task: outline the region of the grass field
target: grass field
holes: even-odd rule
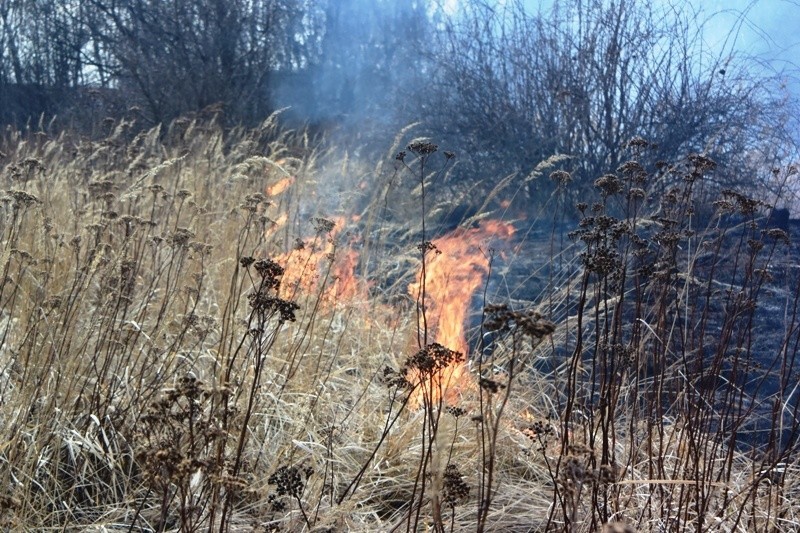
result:
[[[357,161],[298,132],[280,130],[275,116],[256,129],[224,131],[213,122],[186,120],[135,135],[127,122],[111,124],[107,138],[94,142],[63,134],[4,132],[0,141],[3,200],[0,227],[0,528],[11,531],[797,531],[800,520],[798,461],[798,276],[786,230],[770,226],[768,207],[736,191],[722,191],[705,219],[695,214],[695,191],[715,165],[700,155],[651,172],[636,161],[646,142],[631,141],[631,161],[597,180],[595,199],[573,207],[569,174],[541,165],[541,177],[553,191],[530,216],[538,231],[524,233],[501,208],[509,183],[501,179],[480,213],[450,233],[439,232],[434,221],[448,201],[430,197],[430,181],[442,178],[457,157],[401,135],[382,161]],[[536,295],[521,297],[507,272],[535,255]],[[576,208],[581,215],[569,238],[561,238],[558,214]],[[465,330],[475,298],[484,309],[479,332]],[[645,201],[654,182],[666,193],[654,202]]]

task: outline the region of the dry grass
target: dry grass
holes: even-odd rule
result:
[[[255,130],[224,132],[212,122],[183,121],[134,135],[124,121],[103,141],[91,142],[64,135],[5,133],[0,143],[4,195],[0,228],[0,399],[0,527],[10,530],[230,531],[426,531],[595,531],[608,522],[626,522],[641,531],[795,531],[798,523],[796,437],[746,452],[715,436],[715,423],[700,404],[710,397],[668,387],[654,396],[658,379],[674,379],[687,370],[662,335],[681,332],[660,304],[657,284],[616,289],[606,284],[610,270],[593,277],[589,268],[577,244],[562,254],[537,307],[543,315],[514,311],[496,318],[494,329],[507,332],[489,359],[473,366],[455,399],[436,396],[433,381],[413,381],[410,357],[429,348],[418,344],[416,303],[405,290],[421,260],[413,242],[397,242],[415,232],[384,222],[387,198],[398,185],[390,169],[368,172],[343,156],[321,151],[300,132],[281,132],[274,117]],[[626,353],[635,360],[627,373],[604,374],[590,366],[623,341],[593,333],[628,327],[627,321],[644,324]],[[782,424],[794,425],[792,395],[774,396]],[[641,304],[642,313],[611,312],[623,296]],[[788,325],[782,363],[791,361],[794,332]],[[496,393],[477,385],[479,374],[501,386]],[[549,243],[522,242],[532,250],[553,250]],[[785,294],[788,324],[796,290]],[[530,319],[541,329],[535,335],[519,326]],[[409,397],[427,389],[420,408]],[[352,249],[363,253],[355,262],[347,262]],[[578,315],[592,323],[579,330]],[[744,421],[742,412],[723,421]],[[345,288],[351,273],[358,282]]]

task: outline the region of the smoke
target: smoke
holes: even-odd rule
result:
[[[433,57],[425,48],[430,46],[437,14],[431,11],[433,2],[412,0],[325,0],[310,8],[304,47],[312,51],[302,64],[271,74],[269,90],[271,107],[284,109],[281,117],[291,127],[307,126],[312,134],[323,134],[327,151],[316,162],[314,195],[301,201],[296,230],[301,232],[312,216],[349,217],[364,214],[385,194],[384,184],[392,178],[391,151],[399,131],[423,117],[419,96],[426,86]],[[380,211],[381,218],[416,224],[420,214],[415,210],[412,219],[408,218],[398,203]],[[420,132],[412,129],[401,142],[398,149]],[[392,192],[401,196],[404,204],[407,200],[396,182]],[[375,171],[384,162],[384,172]]]
[[[362,144],[377,132],[392,136],[390,131],[416,119],[409,115],[410,108],[401,102],[405,98],[412,100],[420,88],[420,79],[424,77],[424,54],[419,53],[432,22],[427,2],[404,0],[330,0],[312,15],[318,19],[313,25],[318,55],[301,68],[275,74],[270,93],[275,108],[289,107],[286,118],[326,130],[338,130],[352,147]]]

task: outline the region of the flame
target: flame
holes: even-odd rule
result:
[[[349,302],[359,295],[366,295],[367,284],[355,275],[360,257],[357,251],[358,239],[357,234],[351,235],[341,248],[337,248],[338,235],[347,224],[347,220],[344,216],[332,218],[333,228],[329,233],[306,241],[298,239],[293,250],[274,257],[285,269],[279,294],[282,298],[293,299],[302,296],[319,295],[322,304],[329,307],[338,303]],[[265,194],[270,197],[278,196],[286,192],[296,181],[295,176],[287,176],[265,187]],[[271,236],[288,223],[288,213],[283,211],[266,230],[266,238]],[[360,215],[352,215],[349,220],[356,225],[360,220]],[[280,167],[285,160],[279,160],[275,163]],[[324,283],[326,287],[321,287],[319,283]]]
[[[326,295],[328,299],[334,302],[353,301],[356,297],[364,294],[363,290],[363,285],[356,275],[356,271],[359,258],[358,252],[354,249],[350,248],[343,253],[334,264],[334,282],[328,291]]]
[[[514,234],[514,226],[501,221],[490,220],[480,222],[478,228],[458,228],[449,234],[433,241],[435,248],[426,254],[425,277],[425,302],[428,343],[434,341],[452,350],[460,352],[466,356],[468,349],[464,328],[473,295],[482,286],[489,271],[489,249],[492,245],[492,241],[508,239]],[[442,389],[448,397],[456,395],[460,386],[466,382],[466,370],[464,362],[449,366],[439,378]],[[417,276],[417,281],[409,286],[409,293],[416,298],[421,298],[422,273],[421,269]],[[425,324],[420,321],[419,329],[425,328]]]
[[[465,363],[468,347],[465,337],[465,324],[473,295],[483,284],[489,272],[489,250],[496,242],[509,239],[515,232],[511,224],[495,220],[487,220],[472,228],[460,228],[432,242],[434,249],[426,253],[424,275],[422,269],[407,290],[425,309],[425,320],[417,324],[427,344],[435,342],[464,356],[461,362],[452,364],[437,376],[430,392],[437,394],[440,389],[447,401],[453,401],[470,382]],[[358,225],[361,217],[354,215],[348,218],[340,217],[333,219],[333,229],[328,233],[303,242],[298,240],[298,245],[291,251],[273,258],[285,267],[279,295],[283,298],[295,300],[301,297],[318,298],[322,308],[332,309],[340,305],[352,304],[360,299],[367,301],[369,283],[358,275],[360,241],[356,231],[344,239],[340,238],[342,230],[350,224]],[[296,181],[291,175],[264,188],[270,198],[282,194]],[[284,212],[267,231],[271,233],[287,223]],[[424,281],[424,303],[421,293]],[[419,397],[412,405],[421,403]]]
[[[298,242],[292,251],[279,255],[274,259],[285,268],[281,281],[279,296],[285,299],[294,300],[303,294],[307,295],[315,292],[319,277],[318,273],[321,261],[321,256],[325,253],[324,248],[320,249],[317,242],[307,244]]]
[[[269,197],[273,198],[280,195],[288,190],[295,182],[295,178],[292,176],[287,176],[270,185],[265,187],[265,194]],[[288,212],[285,211],[272,221],[272,222],[267,232],[267,235],[273,234],[287,223],[288,219]]]
[[[294,182],[294,177],[289,176],[280,180],[273,184],[266,187],[265,191],[268,196],[273,197],[281,194],[287,190]]]
[[[278,218],[274,220],[271,226],[270,230],[274,232],[284,226],[288,220],[288,216],[286,213],[282,213]]]
[[[357,250],[358,238],[351,235],[342,248],[337,247],[338,236],[345,226],[345,217],[337,217],[331,220],[335,223],[330,234],[319,236],[309,242],[299,242],[292,251],[278,256],[274,259],[285,266],[285,271],[281,284],[280,297],[294,299],[300,296],[319,295],[321,304],[329,308],[338,304],[351,303],[360,296],[366,295],[367,284],[356,275],[360,255]]]

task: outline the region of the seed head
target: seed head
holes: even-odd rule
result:
[[[641,137],[636,136],[628,140],[627,147],[632,148],[645,148],[651,145],[650,143]]]
[[[454,507],[468,497],[470,489],[469,485],[463,481],[463,477],[459,471],[458,467],[451,463],[446,466],[443,476],[442,495],[443,502],[450,507]]]
[[[458,418],[467,414],[467,410],[463,408],[455,406],[447,406],[446,408],[446,412],[452,416],[456,418]]]
[[[408,145],[407,148],[410,152],[414,153],[420,156],[427,156],[437,151],[438,150],[438,146],[429,142],[420,141],[414,142]]]
[[[612,174],[608,174],[599,178],[595,181],[595,185],[601,192],[605,196],[611,196],[617,194],[622,191],[622,184],[617,176]]]
[[[550,174],[550,179],[554,182],[559,186],[564,186],[571,182],[572,178],[570,174],[563,170],[556,170]]]
[[[284,273],[284,268],[275,262],[269,259],[264,259],[255,262],[254,267],[256,271],[263,280],[263,286],[266,288],[277,288],[280,282],[280,278]],[[248,260],[253,258],[243,258]]]

